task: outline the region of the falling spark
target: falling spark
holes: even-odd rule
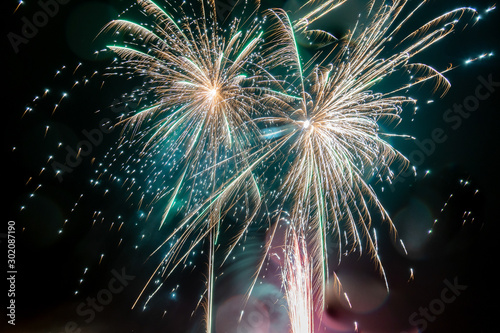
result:
[[[20,6],[24,4],[24,3],[22,0],[18,2],[18,4],[15,9],[13,13],[16,13]]]

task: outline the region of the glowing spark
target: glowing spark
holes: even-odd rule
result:
[[[24,4],[25,3],[21,0],[18,2],[18,4],[15,9],[13,13],[16,13],[20,6]]]
[[[209,90],[209,97],[213,100],[214,100],[218,93],[217,88],[212,88],[214,89]]]

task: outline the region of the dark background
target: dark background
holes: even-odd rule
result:
[[[82,83],[71,89],[74,82],[83,76],[90,77],[95,70],[103,71],[111,58],[106,55],[95,56],[93,51],[105,46],[105,39],[93,39],[100,28],[130,6],[131,1],[70,1],[59,6],[57,13],[15,53],[7,37],[10,32],[20,33],[25,17],[31,19],[41,8],[35,1],[26,1],[16,12],[17,3],[10,1],[4,4],[4,53],[7,57],[4,90],[4,180],[4,220],[1,232],[5,234],[7,221],[16,220],[16,328],[6,325],[5,310],[7,287],[2,290],[1,332],[63,332],[66,322],[75,321],[82,332],[198,332],[203,310],[199,309],[191,316],[203,288],[204,256],[190,258],[195,264],[173,275],[144,311],[141,305],[130,309],[158,262],[145,260],[162,236],[136,210],[124,204],[125,193],[113,186],[106,195],[89,184],[95,166],[120,134],[117,130],[105,136],[104,143],[93,148],[92,157],[87,158],[60,182],[54,177],[48,161],[60,141],[73,147],[82,139],[82,130],[97,128],[101,119],[114,117],[106,107],[136,83],[110,78],[102,88],[101,80],[92,78],[84,88]],[[425,332],[497,332],[498,276],[498,195],[499,93],[495,91],[455,130],[443,118],[444,112],[476,92],[480,76],[500,82],[497,53],[499,20],[498,10],[485,15],[484,11],[494,2],[464,1],[431,1],[418,19],[426,21],[446,11],[462,6],[476,7],[484,18],[476,24],[441,41],[419,56],[418,60],[442,69],[449,63],[461,66],[446,75],[453,86],[445,97],[429,96],[433,86],[427,85],[409,92],[419,100],[417,114],[411,107],[403,113],[404,119],[395,131],[412,135],[424,142],[436,128],[442,128],[448,140],[438,144],[419,166],[417,177],[409,177],[391,187],[375,185],[383,204],[391,214],[409,251],[409,256],[402,255],[400,244],[391,238],[383,226],[379,231],[379,246],[391,289],[389,296],[380,292],[380,281],[368,259],[354,254],[346,258],[337,272],[351,298],[353,309],[348,309],[332,296],[330,314],[333,319],[350,327],[355,320],[362,332],[411,332],[408,317],[441,296],[445,281],[457,280],[468,287],[426,328]],[[234,295],[243,294],[263,235],[257,233],[249,242],[249,248],[216,284],[219,321],[224,321],[228,300]],[[113,277],[112,270],[122,271],[135,277],[89,324],[76,311],[78,306],[107,286]],[[358,0],[347,2],[340,11],[317,23],[322,28],[342,35],[364,5]],[[407,156],[420,148],[413,142],[391,139],[394,146]],[[495,56],[465,65],[465,60],[492,51]],[[64,92],[68,93],[52,116],[52,110]],[[49,96],[33,102],[34,96],[41,96],[48,87]],[[289,7],[290,2],[280,1],[271,5]],[[104,221],[94,215],[96,209],[106,216]],[[408,283],[410,267],[416,276]],[[27,105],[34,110],[23,117]],[[123,221],[125,226],[118,233],[117,226]],[[6,240],[2,238],[1,248],[6,250]],[[330,332],[353,332],[347,328]],[[272,278],[267,284],[277,286]],[[267,311],[278,316],[284,313]]]

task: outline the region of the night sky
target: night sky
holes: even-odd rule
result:
[[[88,156],[60,181],[47,162],[61,141],[73,148],[84,136],[84,131],[98,128],[103,120],[114,117],[108,106],[138,83],[111,77],[103,87],[100,79],[91,79],[87,85],[73,83],[84,76],[89,78],[95,70],[103,72],[111,59],[109,55],[94,55],[107,44],[105,37],[94,38],[104,25],[130,6],[130,0],[85,1],[68,0],[51,9],[53,15],[25,40],[14,48],[8,37],[21,34],[23,26],[43,9],[39,3],[27,0],[16,12],[17,2],[9,0],[3,9],[4,29],[3,49],[7,57],[4,97],[8,104],[4,107],[4,216],[1,229],[2,271],[7,278],[7,221],[15,221],[16,253],[16,326],[7,325],[8,284],[2,285],[0,332],[52,333],[71,332],[202,332],[202,308],[194,311],[204,286],[205,259],[203,255],[189,257],[187,267],[174,273],[143,310],[144,298],[131,308],[158,263],[158,257],[147,258],[165,236],[159,232],[153,221],[145,222],[144,211],[128,204],[126,193],[117,186],[110,186],[106,195],[90,184],[95,167],[120,136],[116,129],[105,135]],[[490,333],[498,331],[498,281],[500,176],[498,172],[499,137],[500,69],[498,63],[500,18],[498,10],[484,13],[495,1],[464,0],[458,1],[430,1],[419,20],[427,21],[444,12],[462,6],[476,7],[484,19],[436,44],[415,59],[438,68],[446,68],[449,63],[460,66],[446,75],[453,87],[444,97],[431,96],[432,84],[414,88],[408,93],[419,100],[417,113],[411,107],[404,111],[402,123],[394,131],[415,136],[417,141],[391,139],[392,144],[418,166],[416,175],[402,176],[392,185],[375,185],[381,201],[392,217],[408,252],[406,256],[383,223],[378,230],[380,255],[386,270],[391,290],[389,295],[368,257],[354,254],[345,258],[336,271],[351,299],[351,310],[334,293],[329,300],[329,332],[354,332],[352,322],[358,322],[359,332],[418,333],[411,323],[419,323],[422,332]],[[214,329],[216,333],[251,332],[282,333],[286,324],[282,295],[273,262],[269,264],[269,275],[249,303],[249,313],[265,314],[263,325],[253,328],[235,329],[236,312],[248,287],[265,233],[260,228],[250,237],[245,251],[236,255],[216,284]],[[318,22],[321,28],[342,36],[353,23],[365,2],[351,0],[338,12]],[[495,55],[466,64],[466,60],[491,52]],[[272,1],[273,6],[290,7],[287,1]],[[51,90],[47,97],[33,102],[35,96],[42,96],[46,88]],[[90,305],[99,296],[106,304]],[[33,111],[23,117],[27,106],[33,106]],[[62,161],[65,155],[60,153],[52,159]],[[101,211],[103,215],[96,218],[94,211]],[[410,267],[415,275],[410,279]],[[136,15],[132,6],[130,16]]]

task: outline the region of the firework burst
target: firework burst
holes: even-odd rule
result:
[[[112,21],[103,32],[115,31],[124,34],[131,40],[130,45],[108,47],[123,59],[119,66],[114,67],[113,72],[145,77],[147,83],[141,89],[141,94],[150,96],[153,101],[150,105],[121,121],[134,134],[138,134],[140,139],[133,142],[142,146],[142,154],[154,154],[162,150],[171,173],[177,173],[176,185],[155,195],[154,203],[167,198],[159,228],[163,226],[180,194],[189,192],[188,199],[184,203],[186,216],[152,255],[161,249],[170,241],[174,242],[168,253],[161,261],[145,288],[157,273],[169,275],[201,241],[208,240],[210,244],[205,308],[207,316],[207,331],[211,331],[212,299],[214,276],[214,259],[222,219],[236,202],[242,200],[260,203],[260,195],[258,185],[251,172],[257,161],[250,158],[257,154],[252,151],[258,134],[258,128],[252,120],[259,111],[262,97],[274,93],[270,88],[279,82],[267,72],[269,62],[262,59],[259,49],[262,43],[262,22],[256,19],[243,22],[241,18],[234,19],[227,30],[221,28],[217,20],[216,6],[213,1],[198,1],[199,8],[189,4],[190,14],[186,14],[184,6],[175,10],[181,12],[181,20],[176,20],[165,10],[151,1],[138,1],[147,16],[153,18],[154,23],[151,29],[127,20]],[[251,10],[250,18],[258,8],[258,2]],[[228,250],[229,254],[237,242],[233,242]],[[245,214],[249,220],[252,213],[247,210]]]
[[[308,64],[304,65],[298,51],[296,37],[303,23],[293,23],[285,11],[275,9],[269,14],[274,20],[273,50],[280,53],[295,70],[293,79],[297,88],[298,102],[291,103],[271,98],[275,105],[269,115],[256,119],[267,132],[278,152],[266,161],[269,167],[279,170],[277,180],[278,190],[266,192],[271,201],[278,201],[282,212],[286,211],[293,233],[297,232],[302,242],[308,242],[310,256],[309,263],[300,262],[296,269],[312,267],[311,280],[301,277],[299,281],[308,281],[314,290],[318,300],[318,309],[323,311],[325,290],[329,278],[328,257],[332,243],[337,247],[338,263],[346,250],[366,251],[372,256],[389,288],[378,252],[376,230],[371,226],[374,212],[393,229],[392,222],[369,181],[374,178],[382,182],[389,182],[396,176],[393,171],[394,165],[408,166],[409,161],[388,143],[387,138],[395,136],[405,138],[409,136],[384,133],[379,124],[399,124],[404,105],[417,103],[414,99],[400,93],[415,85],[430,81],[435,81],[435,90],[441,89],[445,94],[451,85],[443,74],[453,67],[439,71],[426,64],[411,62],[414,56],[455,31],[462,17],[472,18],[477,12],[471,8],[459,8],[435,18],[409,34],[400,37],[403,25],[415,15],[427,1],[423,1],[407,14],[402,15],[408,1],[395,1],[390,5],[372,1],[368,6],[365,23],[361,19],[351,32],[334,46],[328,56],[306,73]],[[407,83],[393,85],[395,73],[408,74],[411,80]],[[288,301],[291,308],[310,299],[309,293],[304,293],[302,302],[296,301],[296,294]],[[290,251],[285,257],[296,258],[297,248],[290,245]],[[381,81],[391,81],[389,85],[382,86]],[[295,331],[306,332],[298,326]]]
[[[392,222],[371,184],[371,178],[388,183],[395,177],[393,165],[408,165],[409,161],[386,140],[390,137],[410,138],[405,135],[385,133],[380,124],[396,124],[401,121],[403,108],[417,102],[403,93],[414,85],[435,82],[435,89],[445,93],[451,87],[444,75],[453,66],[440,70],[412,60],[416,55],[455,31],[463,19],[477,14],[473,8],[459,8],[444,14],[403,35],[403,26],[417,15],[427,1],[422,1],[409,11],[405,0],[369,2],[364,15],[346,36],[335,36],[326,31],[311,29],[311,24],[347,1],[308,1],[295,12],[296,19],[282,9],[268,10],[262,18],[258,15],[259,3],[244,4],[244,13],[227,23],[219,22],[215,1],[202,0],[163,7],[149,0],[138,0],[141,10],[153,23],[146,25],[123,19],[113,21],[104,28],[102,33],[112,33],[127,41],[108,46],[120,59],[110,70],[110,74],[144,79],[144,84],[129,96],[146,106],[119,119],[124,131],[119,148],[138,149],[138,158],[129,157],[122,170],[128,171],[128,164],[137,163],[147,170],[144,183],[156,185],[155,191],[131,178],[127,190],[141,193],[139,208],[146,202],[153,209],[161,210],[157,228],[172,230],[151,255],[165,253],[137,300],[149,292],[154,277],[166,278],[185,261],[194,248],[206,241],[209,250],[206,289],[202,296],[206,317],[206,332],[212,332],[214,282],[217,277],[215,256],[220,250],[224,216],[238,207],[243,219],[238,221],[236,234],[223,249],[222,264],[242,240],[252,224],[265,224],[271,236],[266,244],[249,291],[253,289],[268,257],[274,233],[285,215],[289,225],[284,246],[283,287],[288,303],[292,332],[311,332],[315,329],[314,312],[323,310],[327,283],[330,278],[329,255],[335,247],[337,263],[348,250],[371,255],[389,287],[378,251],[376,231],[372,224],[373,215],[387,221],[392,230]],[[326,48],[306,61],[300,54],[297,38],[303,38]],[[169,225],[179,200],[182,201],[183,219],[174,226]],[[148,300],[162,287],[160,283],[149,295]]]
[[[181,22],[176,21],[162,8],[150,1],[139,1],[148,17],[153,17],[155,22],[151,30],[127,20],[117,20],[110,23],[105,30],[113,30],[126,34],[133,39],[135,46],[108,46],[111,50],[118,54],[124,61],[113,70],[128,72],[132,75],[145,77],[146,82],[141,93],[152,96],[152,104],[121,121],[134,133],[141,133],[141,145],[144,152],[165,149],[176,169],[184,170],[174,192],[178,191],[189,180],[203,179],[205,190],[213,192],[216,187],[227,180],[228,165],[235,169],[243,169],[247,160],[246,152],[252,145],[252,136],[257,130],[251,119],[267,81],[271,81],[259,64],[257,49],[261,41],[260,24],[253,24],[244,33],[239,28],[239,21],[235,20],[229,31],[222,31],[217,23],[214,3],[201,1],[201,18],[193,18],[183,13]],[[167,208],[161,226],[169,212]],[[227,41],[222,35],[228,35]]]

